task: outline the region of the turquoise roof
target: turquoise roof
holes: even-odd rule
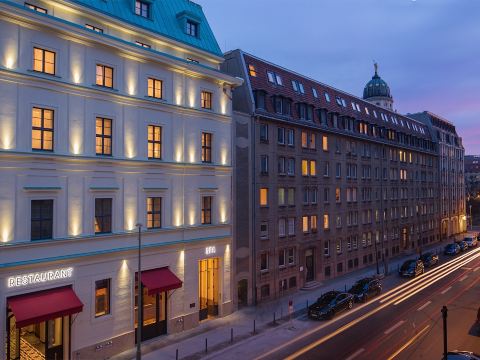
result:
[[[73,3],[76,3],[100,12],[117,19],[156,33],[166,37],[206,51],[217,56],[223,57],[222,53],[200,5],[196,4],[189,0],[145,0],[146,3],[150,4],[150,18],[146,18],[135,14],[135,0],[69,0]],[[199,24],[198,36],[196,37],[189,35],[185,32],[186,18]]]

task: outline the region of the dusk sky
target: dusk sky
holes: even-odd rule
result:
[[[379,63],[379,74],[389,85],[395,101],[394,107],[400,113],[410,113],[428,110],[453,122],[462,137],[467,154],[480,154],[480,38],[480,0],[246,0],[196,0],[203,8],[223,51],[240,48],[257,56],[358,96],[362,96],[364,86],[373,74],[373,59]]]

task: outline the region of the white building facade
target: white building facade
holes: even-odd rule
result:
[[[242,81],[223,74],[218,70],[223,58],[200,7],[187,0],[161,1],[12,1],[0,0],[0,308],[0,334],[5,346],[0,359],[101,359],[134,347],[137,322],[137,295],[138,223],[142,224],[142,338],[147,339],[195,327],[201,321],[232,312],[231,269],[232,219],[231,118],[231,90]]]

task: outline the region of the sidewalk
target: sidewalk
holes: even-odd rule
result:
[[[301,290],[278,299],[263,303],[255,307],[249,307],[241,309],[225,317],[204,322],[195,328],[176,334],[169,335],[147,341],[142,344],[142,360],[175,360],[178,348],[178,359],[191,360],[200,358],[206,355],[205,349],[207,344],[209,354],[229,346],[231,342],[231,332],[233,328],[234,343],[269,329],[277,325],[273,323],[275,313],[276,323],[288,321],[288,301],[293,300],[294,318],[306,312],[307,305],[313,303],[322,294],[333,289],[340,290],[349,289],[357,279],[376,274],[376,264],[344,275],[336,278],[324,281],[321,286],[313,290],[305,291]],[[390,259],[388,264],[389,274],[385,281],[396,279],[397,269],[406,259],[415,257],[415,253]],[[129,360],[135,358],[135,349],[133,349],[112,357],[116,360]],[[433,251],[441,253],[448,240],[434,244],[425,247],[423,251]],[[382,273],[384,267],[380,264],[380,272]],[[255,322],[255,334],[253,333]]]

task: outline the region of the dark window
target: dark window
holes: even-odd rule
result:
[[[103,33],[103,29],[97,27],[93,25],[87,24],[86,23],[85,27],[90,30],[94,31],[98,33]]]
[[[99,280],[95,282],[95,317],[98,317],[110,314],[110,285],[111,279],[102,279],[104,280]]]
[[[161,144],[162,136],[162,129],[160,126],[150,125],[148,127],[148,159],[161,159],[162,153],[162,142]]]
[[[348,269],[354,268],[353,267],[353,262],[350,258],[350,260],[348,260]]]
[[[31,240],[35,240],[50,239],[53,237],[53,200],[31,200]]]
[[[160,80],[152,78],[148,78],[148,89],[147,96],[152,97],[160,99],[163,97],[163,82]]]
[[[112,156],[112,120],[110,119],[96,117],[96,155],[105,155]]]
[[[112,198],[96,198],[95,201],[95,234],[104,233],[110,233],[112,230]]]
[[[268,140],[268,124],[260,124],[260,141],[265,142],[269,141]]]
[[[343,263],[337,263],[337,273],[339,273],[343,272]]]
[[[197,37],[198,33],[198,24],[190,20],[187,20],[186,25],[186,33],[194,37]]]
[[[325,277],[330,277],[331,274],[331,270],[330,266],[326,266],[324,271],[325,275]]]
[[[201,94],[201,106],[202,108],[211,110],[212,108],[212,93],[207,91],[202,91]]]
[[[201,222],[203,224],[211,224],[212,222],[212,196],[204,196],[203,195],[202,200]]]
[[[148,18],[149,16],[149,4],[143,1],[136,0],[135,3],[135,14],[143,17]]]
[[[34,47],[33,66],[33,70],[35,71],[53,75],[55,74],[55,64],[56,56],[55,52],[50,51],[43,49]]]
[[[147,197],[147,228],[150,229],[161,228],[161,218],[162,202],[162,198],[160,197]]]
[[[32,150],[40,150],[51,151],[53,150],[54,130],[54,111],[47,109],[37,108],[33,107],[32,110]]]
[[[202,135],[202,162],[207,163],[211,163],[212,161],[212,134],[203,132]]]
[[[264,285],[262,285],[261,288],[261,298],[264,298],[269,297],[269,289],[270,289],[268,284]]]
[[[289,282],[289,288],[295,288],[296,286],[296,277],[290,277]]]
[[[105,65],[97,64],[96,67],[96,85],[111,88],[113,88],[113,68]]]
[[[30,9],[41,13],[46,14],[48,13],[47,9],[42,8],[38,6],[25,2],[25,6]]]
[[[354,262],[354,267],[358,267],[359,262],[357,257],[356,259],[355,257]]]
[[[277,130],[277,142],[280,144],[285,144],[285,128],[279,127]]]
[[[265,93],[262,91],[255,91],[255,98],[256,108],[261,109],[265,109]]]

